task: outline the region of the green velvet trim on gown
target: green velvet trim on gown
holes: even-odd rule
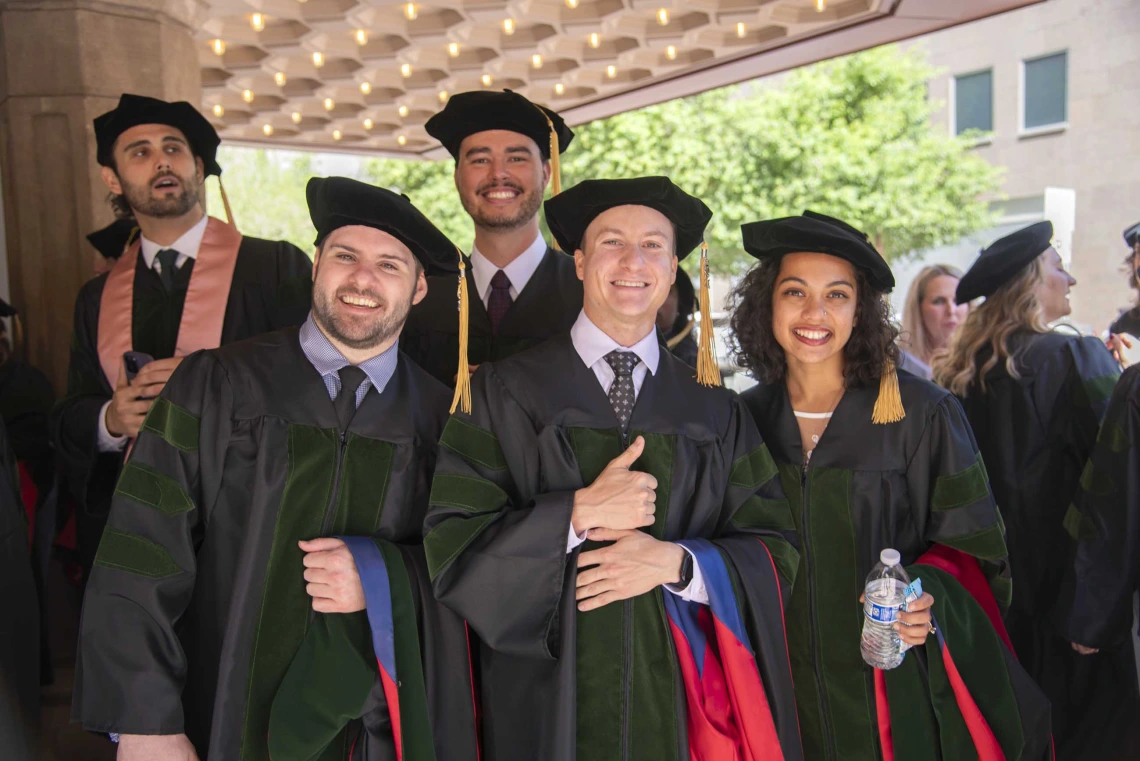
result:
[[[494,471],[507,470],[507,464],[496,436],[492,433],[469,423],[453,415],[448,421],[441,436],[440,444],[448,448],[472,462]]]
[[[119,570],[153,579],[167,578],[182,572],[167,549],[144,537],[134,533],[107,527],[104,532],[95,556],[95,565]]]
[[[131,461],[124,466],[115,493],[124,496],[142,505],[150,506],[169,516],[191,511],[195,509],[195,505],[189,496],[177,481],[158,470],[145,464]]]
[[[143,423],[141,428],[156,434],[172,446],[184,452],[193,452],[198,450],[200,421],[198,417],[167,399],[161,397],[155,400]]]

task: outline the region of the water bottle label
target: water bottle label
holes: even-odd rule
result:
[[[867,615],[871,620],[882,623],[894,623],[897,619],[897,615],[902,606],[901,605],[887,606],[876,604],[870,601],[866,608]]]
[[[908,610],[908,604],[917,600],[924,594],[920,577],[916,579],[907,586],[904,591],[904,602],[903,609]]]

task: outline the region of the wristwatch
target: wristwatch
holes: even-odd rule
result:
[[[681,566],[680,577],[676,585],[679,589],[686,589],[693,579],[693,556],[686,550],[684,553],[684,558]]]

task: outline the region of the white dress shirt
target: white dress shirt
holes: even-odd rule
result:
[[[540,233],[531,245],[503,269],[510,282],[509,292],[512,302],[516,300],[540,264],[547,250],[547,245]],[[473,247],[470,257],[473,277],[480,300],[487,306],[491,288],[491,280],[500,269]]]
[[[632,372],[635,402],[648,374],[657,372],[660,358],[660,346],[655,329],[651,328],[647,335],[630,347],[622,346],[594,324],[583,310],[570,331],[573,346],[586,366],[593,371],[603,390],[607,395],[615,377],[615,373],[604,357],[613,350],[632,351],[639,359]],[[667,584],[665,588],[687,601],[708,604],[708,595],[699,564],[691,552],[682,546],[693,559],[693,575],[688,587],[679,588],[675,585]],[[567,553],[586,541],[586,536],[576,534],[571,523],[568,536]]]
[[[175,263],[175,268],[180,269],[188,259],[196,259],[208,221],[208,216],[204,214],[201,219],[170,246],[162,246],[140,235],[141,254],[147,266],[160,274],[161,264],[155,260],[158,252],[167,248],[179,251]],[[114,436],[108,430],[106,424],[106,414],[111,401],[107,401],[100,410],[97,435],[97,448],[99,452],[113,452],[120,451],[126,446],[127,436]]]

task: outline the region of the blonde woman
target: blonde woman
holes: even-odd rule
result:
[[[947,348],[954,332],[965,319],[970,305],[957,302],[956,291],[962,272],[955,267],[943,264],[926,266],[912,282],[905,301],[899,345],[901,350],[900,368],[929,380],[932,374],[931,363],[936,353]]]
[[[973,308],[951,342],[948,354],[935,360],[934,379],[959,397],[975,434],[995,498],[1004,516],[1015,593],[1006,621],[1017,656],[1050,698],[1058,759],[1106,758],[1134,705],[1135,673],[1119,648],[1080,658],[1054,630],[1050,619],[1081,523],[1070,507],[1080,487],[1083,472],[1118,374],[1117,364],[1100,339],[1050,331],[1048,324],[1069,314],[1069,290],[1076,284],[1051,244],[1052,224],[1043,221],[1009,235],[985,249],[958,285],[957,298],[962,304],[983,296],[987,300]]]

